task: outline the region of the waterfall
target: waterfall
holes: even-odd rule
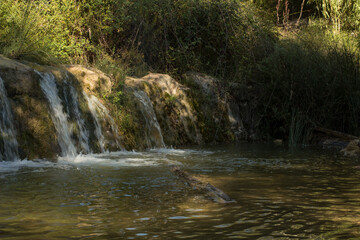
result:
[[[14,160],[19,159],[18,154],[18,143],[16,137],[15,130],[13,124],[13,118],[10,105],[2,78],[0,76],[0,128],[1,134],[0,138],[2,139],[3,143],[3,154],[0,150],[0,160]]]
[[[109,113],[107,109],[98,99],[98,98],[92,95],[91,97],[92,101],[96,106],[99,111],[100,114],[103,118],[108,120],[110,124],[111,131],[112,131],[115,137],[115,141],[117,149],[121,148],[119,137],[118,129],[116,124],[114,120]]]
[[[37,72],[41,77],[40,85],[44,93],[50,104],[51,112],[51,117],[55,127],[57,134],[59,144],[62,152],[62,156],[67,157],[75,157],[77,153],[75,146],[71,137],[72,133],[71,129],[68,122],[68,115],[64,112],[62,103],[60,98],[58,94],[58,90],[56,85],[56,81],[54,75],[50,73],[43,73]]]
[[[90,111],[95,121],[95,127],[96,125],[95,133],[99,141],[100,146],[103,153],[105,150],[105,139],[102,133],[101,126],[98,115],[103,119],[105,119],[110,123],[110,127],[113,134],[115,138],[116,147],[120,149],[122,148],[120,144],[119,135],[117,127],[114,120],[110,115],[108,111],[104,105],[99,101],[97,97],[93,96],[94,95],[88,96],[84,91],[83,93],[84,95],[87,100]]]
[[[157,120],[151,101],[148,96],[144,91],[134,91],[133,93],[136,98],[140,104],[140,108],[141,112],[144,117],[146,123],[146,127],[147,143],[149,148],[156,147],[160,148],[164,148],[165,147],[165,143],[164,143],[162,134],[161,129]]]
[[[102,133],[101,125],[99,120],[95,106],[92,99],[93,96],[89,97],[84,91],[83,94],[86,99],[87,100],[89,109],[95,121],[95,134],[98,140],[101,151],[102,152],[106,151],[105,150],[105,139]]]
[[[78,135],[80,143],[82,150],[82,152],[86,154],[91,152],[89,145],[89,132],[85,125],[84,119],[82,118],[78,102],[78,95],[75,88],[65,79],[65,83],[67,88],[64,87],[64,96],[66,103],[67,114],[73,113],[79,130],[79,134]]]

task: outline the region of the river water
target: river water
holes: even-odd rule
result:
[[[340,157],[337,153],[315,149],[289,149],[278,146],[260,144],[238,144],[236,145],[211,147],[199,149],[161,149],[144,152],[126,152],[108,153],[80,156],[73,160],[59,159],[56,163],[46,160],[30,161],[0,162],[0,239],[262,239],[360,239],[360,170],[357,161]],[[195,190],[188,187],[168,170],[172,165],[177,165],[199,179],[206,181],[221,189],[237,202],[227,204],[214,203]]]

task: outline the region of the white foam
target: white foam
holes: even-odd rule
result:
[[[59,157],[58,162],[60,164],[65,164],[79,166],[87,166],[92,167],[92,166],[115,167],[132,167],[149,166],[153,166],[173,164],[181,164],[164,158],[148,156],[145,154],[134,152],[118,151],[120,152],[113,152],[97,154],[79,155],[74,158]]]
[[[80,154],[75,157],[59,157],[56,163],[45,160],[35,160],[31,161],[26,159],[25,160],[7,161],[0,161],[0,173],[9,172],[15,172],[24,168],[33,168],[33,172],[39,172],[43,171],[43,168],[57,168],[67,170],[72,168],[73,166],[78,167],[84,166],[85,167],[111,167],[115,168],[122,167],[136,167],[149,166],[172,165],[182,165],[182,163],[171,159],[169,156],[180,156],[194,154],[201,154],[205,155],[214,153],[209,151],[201,151],[186,149],[174,149],[162,148],[158,149],[153,149],[146,152],[126,151],[108,152],[93,154]]]
[[[1,161],[0,164],[0,173],[9,172],[15,172],[21,170],[19,169],[28,168],[39,168],[54,167],[55,165],[55,163],[47,161],[39,160],[34,161],[30,161],[25,159],[26,160],[7,161]]]
[[[155,149],[151,149],[150,152],[153,153],[159,153],[171,155],[189,155],[194,154],[205,155],[209,155],[215,153],[212,151],[199,150],[187,149],[182,149],[164,148],[157,148]]]
[[[85,155],[82,156],[88,156],[105,157],[117,157],[129,155],[130,156],[139,155],[143,155],[143,153],[134,151],[128,151],[122,150],[124,151],[117,151],[111,152],[107,151],[102,153],[96,153]]]

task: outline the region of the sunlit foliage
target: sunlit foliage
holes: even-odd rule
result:
[[[104,93],[103,97],[119,106],[124,102],[122,91],[124,75],[140,76],[150,71],[165,72],[179,78],[187,71],[207,73],[220,79],[227,91],[243,93],[237,101],[251,100],[257,104],[261,118],[255,123],[271,136],[280,137],[289,136],[295,142],[302,140],[311,126],[321,125],[347,132],[359,133],[359,113],[360,99],[359,92],[360,2],[350,0],[308,0],[304,1],[286,0],[250,0],[246,1],[236,0],[140,0],[136,1],[124,0],[0,0],[0,54],[12,58],[49,64],[76,63],[95,66],[111,75],[115,85],[113,93]],[[239,89],[229,89],[230,83],[236,83]],[[307,125],[300,128],[299,121]],[[303,23],[300,27],[299,22],[304,19]]]

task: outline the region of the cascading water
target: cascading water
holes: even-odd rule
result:
[[[0,76],[0,125],[1,137],[3,144],[3,149],[0,153],[0,160],[12,161],[18,159],[19,159],[18,154],[18,143],[16,139],[15,129],[13,125],[13,118],[10,105],[2,78]]]
[[[59,97],[58,93],[58,89],[56,85],[56,81],[54,75],[50,73],[43,73],[37,72],[41,77],[40,85],[42,89],[50,104],[51,112],[51,117],[55,127],[57,133],[59,146],[60,145],[62,156],[71,158],[76,156],[77,152],[75,146],[71,137],[72,132],[68,122],[68,118],[67,114],[63,110],[63,106]]]
[[[71,111],[74,114],[79,131],[79,140],[82,150],[82,152],[86,154],[91,152],[91,150],[89,146],[89,132],[85,125],[84,119],[82,118],[78,102],[78,95],[74,87],[65,79],[66,89],[64,86],[64,96],[66,103],[66,108],[69,115]]]
[[[93,103],[92,97],[89,97],[84,91],[83,94],[88,103],[88,106],[91,113],[95,122],[95,134],[98,140],[99,145],[101,150],[101,152],[105,152],[105,139],[102,133],[101,125],[98,117],[95,105]]]
[[[105,150],[105,139],[102,133],[101,126],[98,115],[102,118],[107,120],[110,124],[111,131],[112,131],[115,138],[116,147],[120,149],[122,148],[120,144],[119,136],[117,127],[114,120],[110,115],[108,111],[104,105],[99,101],[97,97],[93,96],[94,95],[88,96],[84,91],[83,93],[84,95],[87,100],[90,111],[92,114],[95,121],[96,129],[95,128],[95,133],[98,139],[102,152],[106,151]]]
[[[162,134],[161,129],[157,120],[151,101],[148,96],[144,91],[134,91],[133,93],[136,98],[140,104],[140,108],[141,112],[144,117],[146,123],[147,137],[147,143],[149,148],[156,147],[160,148],[164,148],[165,147],[165,143],[164,143]]]
[[[114,133],[116,146],[118,149],[121,148],[119,137],[118,129],[116,125],[114,120],[109,113],[106,107],[100,102],[98,98],[92,95],[91,97],[92,101],[96,106],[99,111],[100,115],[102,115],[103,118],[108,120],[110,124],[111,131]]]

